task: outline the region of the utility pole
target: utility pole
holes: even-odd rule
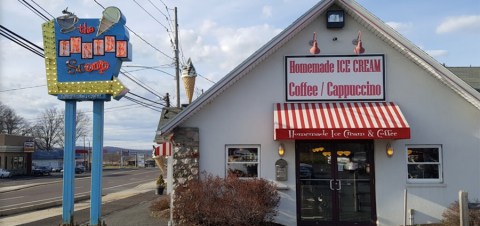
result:
[[[174,49],[175,53],[175,61],[176,81],[176,92],[177,104],[177,108],[180,108],[180,84],[179,79],[180,81],[179,70],[180,72],[179,63],[179,57],[178,38],[178,31],[177,12],[177,7],[175,7],[174,10],[175,35],[174,40],[175,45]]]

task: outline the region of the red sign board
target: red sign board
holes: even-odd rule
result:
[[[276,137],[277,140],[309,140],[316,139],[314,140],[333,139],[410,139],[410,128],[391,128],[387,129],[381,128],[368,128],[370,129],[362,128],[353,129],[339,128],[334,129],[275,129]]]

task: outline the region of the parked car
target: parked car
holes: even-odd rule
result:
[[[83,166],[76,166],[75,168],[75,172],[76,174],[80,174],[85,172],[85,167]]]
[[[34,167],[32,170],[32,175],[38,176],[49,175],[51,174],[51,169],[48,167],[42,166],[38,166],[40,167]]]
[[[85,167],[83,166],[76,166],[75,168],[75,172],[76,174],[80,174],[85,172]],[[64,172],[64,169],[60,169],[62,170],[60,171],[63,175]]]
[[[0,178],[7,178],[12,176],[12,173],[9,171],[5,169],[0,168]]]
[[[63,167],[59,166],[57,167],[52,167],[51,171],[54,172],[61,172],[63,169]]]

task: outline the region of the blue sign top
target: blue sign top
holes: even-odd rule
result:
[[[105,10],[101,19],[79,19],[72,13],[65,11],[63,16],[56,18],[55,25],[56,59],[58,82],[110,81],[119,74],[121,65],[123,61],[131,61],[131,45],[129,42],[129,34],[125,27],[126,20],[117,7],[108,7]]]

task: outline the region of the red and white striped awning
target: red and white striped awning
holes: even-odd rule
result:
[[[156,146],[153,146],[152,158],[156,158],[162,156],[171,156],[172,154],[172,148],[173,150],[172,143],[170,142],[164,142],[166,143],[162,143]]]
[[[391,102],[347,102],[345,103],[276,103],[274,107],[274,139],[277,140],[333,139],[410,139],[410,128],[398,105]]]

